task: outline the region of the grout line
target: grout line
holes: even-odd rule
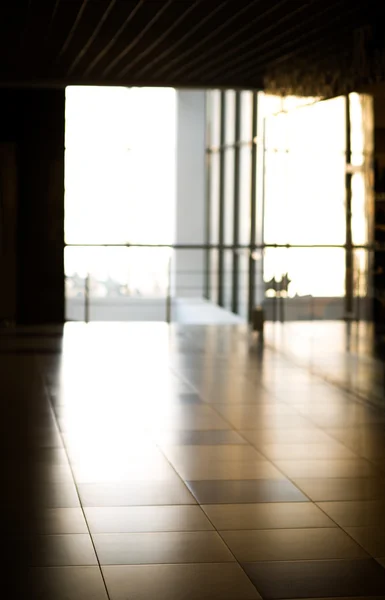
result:
[[[58,431],[68,463],[70,469],[79,503],[88,532],[88,534],[82,534],[89,536],[95,555],[100,574],[102,579],[106,594],[107,599],[111,600],[110,597],[107,585],[102,568],[99,558],[89,526],[88,522],[81,499],[77,484],[72,467],[72,466],[63,437],[61,428],[60,427],[55,412],[49,388],[39,367],[39,374],[52,412]],[[95,564],[90,566],[96,566]]]
[[[270,459],[259,449],[252,443],[248,440],[241,434],[239,429],[232,425],[231,429],[236,431],[240,435],[252,446],[283,475],[287,480],[291,482],[293,486],[303,493],[305,497],[307,497],[311,504],[319,509],[328,518],[335,523],[336,527],[331,529],[335,530],[337,528],[350,538],[351,540],[367,554],[367,556],[375,560],[375,557],[372,557],[370,553],[359,543],[332,518],[320,507],[311,499],[309,495],[305,493],[300,486],[296,484],[293,480],[284,473],[274,461]],[[314,424],[316,428],[325,433],[325,430],[320,426]],[[227,423],[231,424],[227,419],[220,415]],[[186,383],[188,383],[188,379],[183,376],[181,378],[186,379]],[[200,395],[198,389],[197,391]],[[217,412],[214,408],[213,410]]]

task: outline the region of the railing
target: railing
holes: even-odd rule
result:
[[[156,319],[171,322],[178,319],[177,308],[183,298],[190,298],[191,306],[203,297],[212,306],[219,305],[230,313],[238,314],[246,321],[251,321],[251,312],[256,304],[263,305],[266,319],[272,321],[301,320],[317,320],[322,318],[370,320],[374,303],[385,305],[385,293],[381,286],[376,285],[373,256],[385,252],[385,245],[356,245],[348,249],[347,245],[327,244],[302,245],[286,244],[236,244],[105,244],[66,244],[66,262],[73,262],[72,271],[77,260],[82,263],[83,271],[80,277],[68,277],[67,306],[72,305],[72,314],[66,315],[72,320],[104,320],[109,307],[117,320],[134,318],[135,309],[143,314],[143,320],[147,320],[152,308]],[[346,252],[352,252],[354,268],[354,288],[349,306],[354,308],[347,314],[344,265]],[[96,273],[102,261],[106,262],[105,271],[111,278],[104,285],[104,297],[99,297],[95,286],[102,285]],[[126,281],[122,277],[119,284],[111,274],[123,260],[126,264]],[[218,268],[219,253],[223,253],[222,268]],[[334,289],[330,282],[333,276],[335,280]],[[113,320],[114,316],[110,314],[107,319]],[[135,296],[135,287],[140,293]],[[79,298],[74,298],[74,289]]]

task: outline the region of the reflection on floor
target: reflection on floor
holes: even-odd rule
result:
[[[27,330],[0,334],[0,385],[4,408],[1,432],[4,480],[1,501],[4,516],[3,530],[8,549],[2,567],[11,570],[15,585],[9,598],[107,600],[233,600],[353,597],[385,599],[385,413],[365,405],[270,350],[255,347],[243,326],[168,326],[163,324],[68,324],[65,329]]]
[[[292,359],[299,365],[309,369],[314,373],[343,388],[381,407],[385,407],[385,366],[384,359],[374,352],[376,341],[372,323],[363,322],[347,324],[342,321],[315,321],[305,322],[267,323],[265,330],[265,339],[268,344]]]

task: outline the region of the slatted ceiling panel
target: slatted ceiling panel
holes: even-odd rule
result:
[[[268,78],[297,78],[317,68],[334,70],[336,64],[352,63],[354,32],[356,28],[375,22],[382,2],[341,0],[208,0],[3,0],[0,7],[0,83],[77,84],[158,85],[204,87],[247,87],[262,88]]]

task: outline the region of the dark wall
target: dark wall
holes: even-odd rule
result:
[[[0,93],[0,142],[13,142],[16,146],[17,178],[17,220],[16,241],[17,251],[16,322],[22,324],[60,323],[64,321],[64,265],[63,258],[64,236],[64,137],[65,115],[65,90],[18,90],[2,89]]]

